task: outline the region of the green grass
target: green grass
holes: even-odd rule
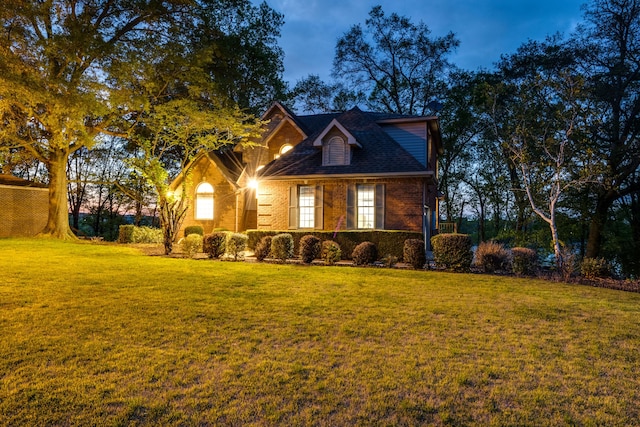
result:
[[[242,263],[148,257],[129,247],[34,240],[0,240],[0,425],[497,425],[530,426],[553,425],[638,425],[640,411],[640,294],[506,277],[374,269]]]

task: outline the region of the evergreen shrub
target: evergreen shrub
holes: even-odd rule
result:
[[[523,247],[515,247],[511,249],[511,264],[513,273],[517,275],[533,275],[536,273],[538,266],[538,259],[536,251],[532,249]]]
[[[234,261],[236,261],[243,258],[244,252],[246,250],[248,237],[244,234],[240,233],[230,233],[227,238],[226,245],[226,253],[234,258]]]
[[[184,232],[184,236],[186,237],[192,234],[197,234],[201,236],[204,236],[204,230],[202,226],[198,225],[191,225],[193,226],[189,226],[185,227]]]
[[[469,271],[473,258],[472,243],[469,235],[454,233],[450,234],[446,233],[436,235],[431,238],[434,260],[437,267],[459,272],[465,271]]]
[[[271,247],[271,254],[274,258],[278,259],[282,262],[285,262],[288,258],[293,258],[294,254],[294,241],[292,235],[288,233],[282,233],[277,235],[272,238]]]
[[[183,253],[187,255],[189,258],[193,258],[196,254],[202,251],[203,243],[203,237],[197,233],[193,233],[182,239],[182,247]]]
[[[321,242],[319,238],[313,235],[305,235],[300,239],[299,248],[299,253],[301,258],[304,263],[309,264],[313,262],[313,260],[319,257],[321,252]]]
[[[368,265],[373,263],[377,260],[378,256],[378,252],[375,244],[369,241],[365,241],[357,245],[354,249],[351,256],[352,260],[355,265]]]
[[[211,258],[218,258],[225,254],[226,248],[226,244],[227,234],[223,232],[216,232],[209,234],[205,235],[203,239],[203,251]]]
[[[334,241],[330,240],[322,241],[321,257],[327,265],[332,265],[341,260],[342,252],[339,244]]]
[[[272,236],[267,235],[262,237],[260,241],[255,245],[255,249],[254,254],[257,260],[258,261],[262,261],[270,255],[272,240]]]
[[[582,262],[580,267],[581,273],[584,277],[589,279],[600,278],[604,278],[610,276],[611,270],[609,263],[603,258],[584,258]]]
[[[403,256],[403,261],[411,266],[415,269],[423,269],[426,263],[425,246],[423,240],[419,239],[408,239],[404,241]]]

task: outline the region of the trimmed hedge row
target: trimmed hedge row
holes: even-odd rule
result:
[[[350,259],[351,255],[356,247],[361,243],[368,241],[374,243],[381,257],[392,256],[402,259],[405,239],[423,239],[422,233],[406,231],[382,231],[378,230],[364,231],[340,231],[336,233],[331,231],[309,230],[279,231],[255,230],[248,230],[248,248],[255,250],[256,246],[264,236],[273,236],[284,233],[291,234],[294,241],[294,253],[299,253],[300,240],[307,235],[314,235],[322,241],[333,240],[340,246],[343,259]]]

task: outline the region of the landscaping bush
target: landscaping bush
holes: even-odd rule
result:
[[[378,252],[375,244],[369,241],[365,241],[357,245],[354,249],[351,256],[354,265],[368,265],[373,263],[377,260],[378,256]]]
[[[236,261],[243,258],[244,252],[247,246],[247,242],[248,238],[245,234],[239,233],[232,233],[227,237],[226,248],[226,253],[234,258],[234,261]]]
[[[202,226],[198,225],[192,225],[194,226],[189,226],[185,227],[184,232],[184,236],[187,237],[192,234],[197,234],[201,236],[204,236],[204,231]]]
[[[262,261],[270,255],[272,240],[272,236],[267,235],[262,237],[260,241],[256,244],[254,254],[257,260],[258,261]]]
[[[277,235],[272,238],[271,247],[271,254],[274,258],[278,259],[282,262],[285,262],[288,258],[293,258],[294,254],[294,243],[292,235],[288,233],[282,233]]]
[[[182,239],[182,247],[183,253],[187,255],[189,258],[193,258],[196,254],[202,251],[203,245],[203,237],[197,233],[193,233]]]
[[[133,232],[135,227],[134,225],[120,225],[119,228],[118,243],[132,243],[133,236]]]
[[[205,235],[203,239],[203,252],[207,253],[210,258],[218,258],[224,254],[226,250],[226,239],[227,235],[223,232],[217,232]]]
[[[530,248],[518,247],[511,248],[511,261],[513,273],[517,275],[533,275],[536,273],[538,266],[538,259],[536,251]]]
[[[162,229],[143,226],[144,227],[134,227],[132,235],[132,243],[147,243],[156,244],[163,243],[164,239],[163,233]]]
[[[510,254],[503,244],[493,241],[488,241],[486,242],[481,242],[477,248],[475,254],[475,265],[484,272],[491,273],[501,270],[506,270],[509,264]]]
[[[470,237],[465,234],[451,233],[453,234],[439,234],[431,238],[434,260],[437,267],[459,272],[469,270],[473,259],[472,245]]]
[[[404,241],[403,254],[403,261],[411,266],[415,269],[423,269],[426,263],[425,246],[423,240],[419,239],[408,239]]]
[[[339,244],[334,241],[329,240],[323,241],[322,246],[321,253],[321,257],[327,265],[332,265],[341,260],[342,254],[341,249]]]
[[[386,255],[382,258],[382,262],[384,266],[388,268],[392,268],[396,265],[398,261],[398,257],[397,257],[393,255]]]
[[[611,269],[607,261],[603,258],[584,258],[581,264],[580,269],[581,273],[584,277],[589,279],[609,277]]]
[[[309,264],[315,259],[319,257],[321,252],[321,243],[320,239],[315,236],[311,235],[306,235],[301,238],[299,245],[299,253],[301,258],[303,262]]]

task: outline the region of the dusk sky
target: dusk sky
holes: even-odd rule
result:
[[[546,36],[558,33],[569,34],[583,18],[582,6],[586,0],[271,0],[266,1],[271,7],[284,14],[285,22],[279,44],[285,51],[285,78],[292,86],[300,79],[310,74],[318,74],[323,80],[329,80],[337,40],[355,24],[364,24],[373,5],[381,5],[386,16],[394,12],[409,17],[415,23],[422,21],[430,28],[432,36],[442,36],[452,31],[460,41],[460,46],[451,59],[459,67],[467,70],[490,69],[502,54],[513,53],[520,45],[528,40],[543,40]]]

